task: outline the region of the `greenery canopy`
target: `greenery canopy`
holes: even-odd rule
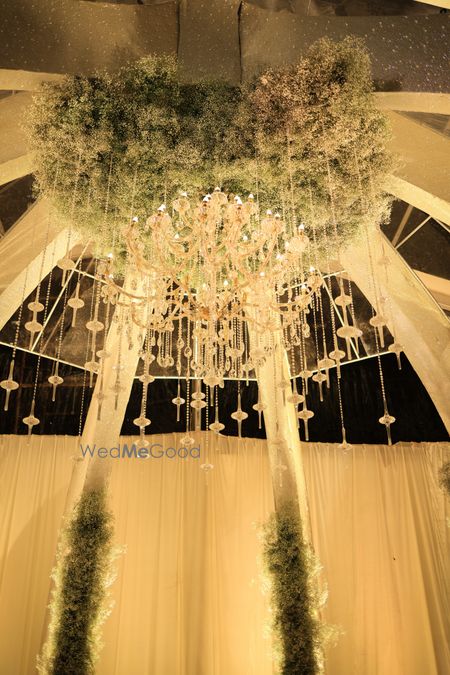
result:
[[[69,217],[101,246],[120,245],[120,231],[132,215],[146,216],[164,201],[170,202],[181,189],[197,197],[217,186],[235,194],[257,193],[262,208],[283,209],[308,225],[313,219],[319,233],[329,224],[342,240],[357,230],[364,219],[377,223],[385,217],[389,202],[383,191],[391,160],[386,150],[387,128],[384,116],[374,107],[369,57],[361,41],[348,38],[337,44],[325,38],[317,42],[297,65],[265,72],[248,84],[236,86],[221,82],[180,83],[174,58],[148,57],[124,67],[115,77],[100,73],[94,77],[66,77],[61,84],[46,84],[36,98],[29,119],[30,142],[34,151],[38,191],[53,197],[61,215]],[[332,198],[336,229],[330,219],[330,194]]]

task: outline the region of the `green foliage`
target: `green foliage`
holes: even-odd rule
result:
[[[273,514],[265,527],[264,550],[264,559],[271,583],[273,622],[273,631],[276,649],[279,653],[280,671],[283,675],[314,675],[320,671],[323,631],[317,616],[320,603],[317,588],[314,581],[318,568],[310,550],[303,540],[301,524],[297,505],[293,503],[286,503]]]
[[[116,76],[68,77],[60,84],[46,85],[35,101],[29,117],[30,140],[35,156],[37,186],[41,193],[54,196],[62,216],[72,218],[99,246],[100,252],[114,244],[120,248],[121,232],[131,213],[145,217],[163,201],[169,202],[182,189],[196,196],[219,185],[227,191],[242,195],[257,191],[262,208],[294,210],[296,219],[316,224],[318,237],[343,239],[355,233],[364,221],[378,223],[387,215],[388,201],[383,191],[390,163],[385,145],[387,134],[385,118],[373,105],[369,58],[361,42],[349,38],[337,44],[325,39],[315,44],[297,66],[268,71],[244,86],[234,86],[221,82],[180,83],[174,59],[166,57],[147,57],[122,69]],[[330,220],[330,189],[333,195],[335,218]]]
[[[439,484],[441,488],[446,494],[448,496],[450,496],[450,461],[446,461],[442,466],[439,471],[438,477],[439,479]]]
[[[51,604],[51,617],[48,638],[42,654],[38,659],[38,671],[45,675],[91,675],[94,671],[94,664],[101,646],[100,639],[100,628],[110,610],[105,606],[106,590],[112,581],[112,563],[116,553],[113,549],[111,543],[113,529],[112,517],[107,508],[105,490],[95,490],[83,493],[70,519],[65,527],[58,552],[57,565],[53,573],[54,587]]]

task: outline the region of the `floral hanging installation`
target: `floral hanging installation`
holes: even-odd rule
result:
[[[177,379],[177,421],[185,427],[183,446],[193,445],[192,426],[217,434],[226,428],[220,413],[218,392],[228,378],[237,382],[236,409],[231,415],[241,437],[248,414],[242,402],[242,390],[282,345],[290,371],[272,382],[285,404],[295,409],[302,438],[309,439],[308,421],[315,415],[309,400],[315,387],[321,402],[334,377],[338,395],[343,451],[349,448],[341,389],[342,366],[361,352],[363,332],[358,322],[352,281],[339,264],[340,253],[356,239],[366,241],[375,301],[368,320],[380,374],[380,422],[386,429],[389,444],[394,420],[388,409],[381,358],[384,349],[396,354],[400,368],[401,346],[395,341],[395,324],[388,299],[380,296],[374,266],[380,263],[371,247],[371,233],[388,217],[390,205],[386,190],[391,160],[386,148],[388,133],[385,117],[374,107],[369,59],[363,44],[352,38],[336,44],[326,39],[315,43],[297,65],[268,71],[237,87],[223,82],[180,83],[174,59],[152,56],[127,66],[114,76],[67,77],[59,84],[45,85],[36,97],[29,118],[30,141],[34,154],[37,191],[50,205],[47,240],[55,223],[67,230],[66,254],[52,261],[46,282],[42,257],[40,280],[32,299],[23,297],[10,338],[12,356],[7,377],[1,382],[6,412],[18,387],[15,358],[23,329],[29,337],[26,349],[38,355],[33,381],[31,406],[22,417],[30,435],[39,424],[40,364],[50,341],[54,368],[48,380],[54,401],[63,382],[63,344],[73,332],[82,345],[85,386],[96,387],[99,421],[106,407],[118,407],[124,350],[138,344],[141,360],[138,375],[142,388],[140,411],[134,422],[141,447],[148,445],[148,405],[152,382],[166,373]],[[275,623],[283,653],[281,672],[318,672],[320,661],[319,609],[308,582],[311,564],[296,500],[282,503],[266,543],[266,558],[274,580]],[[53,600],[52,631],[41,661],[41,672],[52,672],[58,644],[71,639],[65,598],[72,592],[67,571],[80,543],[76,540],[59,567],[60,589]],[[85,253],[93,262],[89,307],[82,288],[85,277],[81,265]],[[107,336],[115,321],[120,336],[119,349],[108,353]],[[97,620],[89,621],[78,643],[91,640]],[[267,408],[260,394],[253,406],[261,422]],[[55,275],[61,282],[56,305],[50,305]],[[84,672],[91,672],[95,652],[83,655]],[[60,316],[48,339],[47,326],[57,306]],[[115,377],[104,386],[104,372],[109,358]],[[101,578],[92,593],[99,616],[98,590],[103,583]],[[202,466],[206,473],[213,467],[207,459]],[[303,649],[290,649],[302,639]]]
[[[206,410],[207,428],[218,434],[225,426],[219,415],[217,390],[228,377],[244,383],[270,355],[271,343],[261,337],[280,332],[291,366],[290,380],[274,383],[296,407],[306,440],[313,410],[308,407],[308,391],[317,386],[321,401],[334,370],[337,378],[343,448],[348,447],[340,386],[341,364],[358,354],[362,332],[357,323],[350,279],[339,267],[339,252],[356,237],[365,237],[387,217],[390,203],[385,191],[391,161],[385,147],[388,134],[385,119],[373,104],[369,57],[360,42],[349,38],[337,44],[321,39],[296,66],[266,72],[247,84],[234,86],[219,82],[181,85],[173,59],[151,56],[125,68],[115,76],[69,77],[61,84],[45,86],[35,102],[29,121],[39,194],[49,197],[58,221],[68,224],[67,254],[55,264],[62,272],[64,306],[51,382],[54,398],[63,379],[59,373],[61,342],[69,326],[76,326],[77,314],[85,303],[80,295],[80,275],[72,293],[66,280],[78,272],[70,251],[80,236],[96,258],[91,315],[86,323],[86,369],[92,387],[95,374],[101,376],[107,354],[104,345],[114,306],[120,307],[125,336],[130,322],[140,327],[142,344],[142,407],[135,424],[143,443],[150,420],[146,414],[149,386],[155,377],[154,366],[178,377],[177,420],[184,405],[188,445],[191,414]],[[379,296],[370,320],[380,367],[380,423],[385,425],[390,443],[390,425],[395,421],[388,411],[380,355],[385,346],[388,308]],[[38,349],[49,308],[39,284],[33,301],[21,309],[18,325],[30,314],[23,326]],[[13,373],[18,329],[8,378],[0,382],[7,399],[19,385]],[[36,402],[38,373],[31,409],[22,419],[30,431],[39,424]],[[247,412],[242,409],[240,383],[233,415],[240,435]],[[399,355],[402,347],[394,340],[387,348]],[[253,406],[260,418],[265,409],[260,400]],[[102,405],[114,392],[101,391]]]

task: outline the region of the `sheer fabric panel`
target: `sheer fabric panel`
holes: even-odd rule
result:
[[[207,474],[199,468],[206,459],[118,459],[111,478],[111,504],[116,520],[115,542],[127,545],[113,589],[115,607],[104,628],[104,647],[97,671],[101,675],[272,675],[270,640],[265,635],[270,618],[267,599],[261,592],[258,527],[274,508],[266,442],[250,439],[221,438],[209,455],[214,468]],[[304,444],[303,452],[314,545],[322,563],[330,594],[324,617],[344,631],[336,647],[328,651],[328,675],[445,675],[448,671],[448,567],[449,551],[448,504],[437,485],[437,470],[449,453],[449,444],[427,444],[386,446],[357,446],[347,455],[331,444]],[[79,456],[78,440],[71,437],[32,437],[2,436],[0,444],[0,672],[26,675],[35,672],[35,659],[42,639],[58,530],[75,457]],[[180,447],[181,435],[150,437],[164,447]],[[207,442],[203,433],[198,438],[203,456]]]

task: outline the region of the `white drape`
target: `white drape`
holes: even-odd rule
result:
[[[267,600],[260,591],[258,523],[264,522],[274,505],[265,441],[223,438],[209,456],[214,468],[207,475],[199,468],[204,459],[116,460],[111,479],[111,504],[116,520],[116,542],[128,546],[119,563],[119,576],[112,590],[116,605],[104,628],[104,647],[97,671],[101,675],[270,675],[270,641],[263,636],[269,619]],[[347,455],[331,445],[304,444],[303,451],[314,545],[322,563],[330,593],[325,618],[345,631],[328,656],[327,674],[336,675],[445,675],[448,671],[448,597],[446,583],[449,532],[445,518],[446,500],[437,487],[436,473],[449,449],[449,444],[357,446]],[[25,437],[3,436],[0,442],[0,672],[22,675],[33,673],[36,655],[43,635],[50,572],[54,559],[57,533],[72,470],[72,457],[78,455],[77,439],[66,437],[33,437],[29,446]],[[180,445],[180,436],[151,437],[165,447]],[[204,452],[205,434],[198,438]]]

